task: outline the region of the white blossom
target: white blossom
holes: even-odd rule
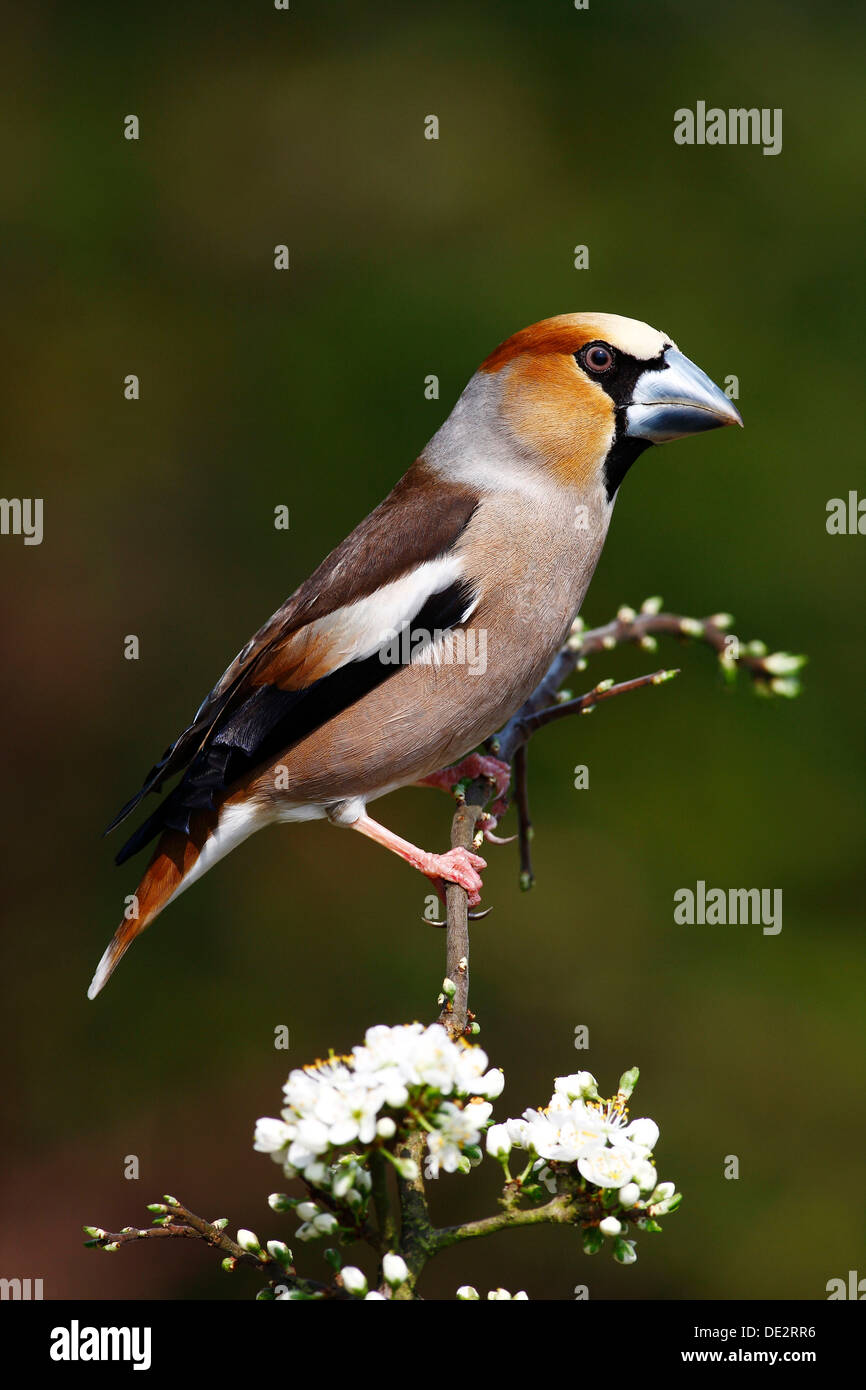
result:
[[[640,1159],[637,1151],[623,1143],[614,1148],[601,1148],[578,1160],[578,1169],[582,1177],[600,1188],[621,1188],[631,1181],[633,1177],[635,1165]]]
[[[454,1171],[462,1165],[462,1151],[466,1144],[477,1145],[490,1113],[477,1110],[474,1125],[455,1120],[455,1113],[476,1097],[496,1098],[505,1086],[501,1069],[489,1068],[487,1054],[478,1046],[452,1039],[442,1025],[411,1024],[392,1027],[381,1025],[368,1029],[363,1043],[352,1048],[352,1055],[293,1070],[285,1084],[282,1119],[264,1118],[256,1127],[255,1147],[282,1163],[287,1176],[303,1175],[306,1180],[323,1186],[337,1182],[335,1194],[340,1201],[354,1188],[363,1193],[364,1189],[356,1180],[349,1185],[327,1168],[329,1151],[352,1144],[369,1145],[396,1137],[401,1110],[420,1103],[439,1133],[427,1155],[434,1170]],[[438,1098],[454,1098],[438,1105]]]
[[[492,1109],[490,1102],[476,1101],[461,1107],[452,1102],[444,1102],[436,1114],[437,1128],[427,1136],[427,1159],[425,1170],[427,1178],[437,1177],[441,1169],[447,1172],[455,1172],[461,1165],[462,1151],[465,1146],[477,1144],[481,1137],[481,1130],[489,1119]]]

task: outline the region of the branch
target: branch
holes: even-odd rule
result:
[[[447,912],[446,977],[454,985],[454,994],[445,1000],[439,1019],[452,1037],[463,1036],[468,1026],[469,952],[469,927],[468,896],[465,889],[454,883],[447,883],[445,887]],[[472,804],[460,800],[452,821],[451,846],[473,849],[477,825],[483,813],[484,800],[489,799],[490,792],[488,784],[481,778],[482,791],[472,798]]]
[[[436,1252],[467,1240],[494,1234],[506,1228],[544,1224],[574,1224],[576,1219],[575,1200],[571,1194],[558,1194],[543,1206],[531,1208],[508,1208],[493,1216],[455,1226],[437,1229],[432,1233]]]
[[[542,680],[524,704],[484,747],[508,763],[524,742],[523,727],[527,719],[555,702],[562,682],[576,669],[585,670],[588,657],[628,643],[655,651],[657,635],[702,642],[716,652],[726,678],[733,679],[740,667],[749,674],[757,688],[767,693],[791,696],[797,693],[797,681],[791,679],[806,659],[777,652],[768,655],[765,644],[758,641],[743,643],[727,630],[734,621],[729,614],[719,613],[700,619],[658,611],[662,600],[648,599],[639,614],[627,607],[621,608],[614,620],[597,628],[585,630],[581,618],[575,619],[569,636]]]
[[[223,1269],[231,1273],[238,1264],[247,1265],[268,1278],[271,1287],[284,1284],[310,1296],[337,1298],[349,1297],[341,1289],[298,1277],[292,1264],[283,1264],[261,1249],[257,1255],[244,1248],[225,1233],[225,1219],[212,1223],[198,1216],[172,1197],[166,1196],[163,1203],[150,1204],[149,1210],[155,1212],[154,1223],[150,1228],[127,1227],[118,1232],[109,1232],[97,1227],[85,1226],[84,1231],[89,1237],[86,1246],[113,1253],[123,1245],[142,1240],[165,1239],[196,1239],[224,1253]]]
[[[398,1177],[399,1200],[401,1217],[400,1250],[409,1270],[409,1278],[392,1296],[400,1301],[414,1299],[417,1280],[425,1265],[434,1253],[433,1230],[430,1220],[423,1177],[423,1158],[426,1138],[422,1129],[411,1134],[401,1153],[401,1158],[414,1160],[417,1176],[410,1178]]]

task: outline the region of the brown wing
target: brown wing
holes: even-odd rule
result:
[[[407,576],[412,600],[402,618],[419,620],[427,630],[443,629],[460,620],[475,591],[470,578],[433,574],[429,586],[412,586],[411,575],[452,552],[479,501],[475,490],[441,483],[419,462],[403,477],[385,500],[338,546],[242,649],[201,705],[190,724],[170,746],[148,774],[142,786],[108,827],[113,830],[149,792],[159,792],[165,780],[187,767],[186,777],[120,852],[119,863],[167,825],[185,829],[194,810],[212,806],[215,790],[328,720],[399,668],[374,658],[359,659],[359,636],[350,629],[364,606],[358,602],[393,586],[398,601],[405,597],[396,582]]]

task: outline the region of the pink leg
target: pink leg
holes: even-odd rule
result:
[[[463,848],[453,849],[442,855],[427,852],[411,844],[364,814],[352,823],[351,827],[395,853],[434,882],[440,879],[459,884],[468,892],[470,907],[480,903],[481,877],[479,871],[487,867],[485,860]]]

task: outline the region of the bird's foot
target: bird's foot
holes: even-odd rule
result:
[[[462,847],[457,847],[444,854],[424,852],[416,865],[424,875],[433,881],[439,890],[439,880],[457,884],[467,892],[469,906],[476,906],[480,901],[482,882],[480,871],[487,867],[485,859]]]
[[[420,780],[418,785],[435,787],[450,793],[456,785],[463,781],[473,781],[484,776],[495,785],[498,805],[502,800],[509,789],[511,778],[511,769],[508,764],[490,755],[474,753],[469,755],[459,763],[436,772]],[[503,804],[499,814],[505,809]]]

